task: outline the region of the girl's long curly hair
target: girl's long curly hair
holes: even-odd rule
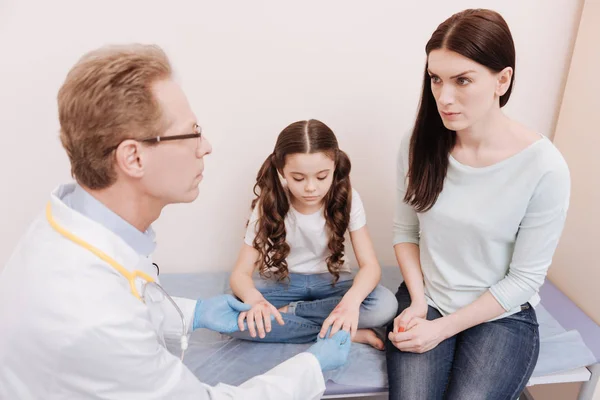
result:
[[[255,198],[252,202],[252,208],[259,207],[256,225],[256,235],[252,245],[260,254],[257,264],[261,276],[268,278],[274,276],[280,281],[290,276],[286,259],[290,252],[290,247],[286,240],[285,219],[290,207],[287,191],[281,183],[279,175],[285,166],[286,156],[300,153],[305,154],[324,153],[334,161],[335,167],[332,185],[324,199],[324,215],[329,236],[328,247],[331,255],[327,258],[327,268],[334,278],[334,283],[338,281],[345,254],[344,235],[349,225],[351,205],[350,161],[346,153],[339,149],[337,140],[332,130],[320,121],[312,119],[307,121],[300,121],[290,124],[279,134],[273,153],[267,157],[259,171],[254,189]]]

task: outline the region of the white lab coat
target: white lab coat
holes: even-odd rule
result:
[[[63,237],[49,225],[43,213],[35,220],[18,245],[0,276],[0,399],[189,399],[241,399],[250,400],[319,399],[325,388],[323,376],[317,359],[311,353],[302,353],[237,387],[220,384],[214,387],[201,383],[179,359],[160,345],[145,304],[132,295],[127,280],[114,269],[91,252]],[[112,257],[127,269],[139,269],[154,277],[157,272],[148,259],[141,257],[120,238],[102,226],[67,207],[60,199],[74,187],[66,184],[54,191],[50,200],[54,219],[63,227]],[[181,332],[181,320],[178,315],[165,315],[165,334]],[[196,300],[176,299],[190,327]]]

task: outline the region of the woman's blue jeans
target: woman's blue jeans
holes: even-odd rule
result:
[[[386,344],[387,366],[390,394],[389,399],[432,400],[438,399],[463,400],[477,399],[496,400],[516,400],[524,389],[535,367],[539,352],[539,333],[535,310],[527,303],[521,306],[521,311],[504,318],[480,324],[464,331],[440,343],[436,348],[421,354],[400,351],[387,339]],[[398,314],[410,305],[411,299],[405,283],[399,287],[396,297],[399,305]],[[429,307],[427,316],[428,320],[440,319],[441,315],[434,307]],[[388,333],[393,327],[393,323],[388,326]]]

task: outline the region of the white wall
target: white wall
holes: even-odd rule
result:
[[[68,70],[84,52],[107,43],[154,42],[164,47],[171,58],[183,86],[215,150],[208,158],[200,198],[193,204],[167,207],[156,227],[159,243],[156,257],[163,270],[186,271],[231,267],[241,243],[255,174],[266,155],[271,153],[277,133],[287,124],[300,119],[317,118],[330,125],[353,162],[352,180],[366,204],[370,227],[381,263],[394,263],[391,245],[391,222],[394,197],[394,159],[400,136],[410,128],[416,111],[424,62],[424,45],[437,25],[453,13],[469,7],[490,7],[502,13],[513,31],[517,49],[516,87],[507,109],[509,114],[542,133],[552,135],[579,16],[580,1],[554,0],[551,7],[545,0],[511,1],[353,1],[343,0],[298,2],[267,0],[229,2],[207,1],[43,1],[1,0],[0,5],[0,169],[3,191],[0,202],[3,215],[0,234],[0,270],[32,218],[41,210],[52,188],[70,178],[68,162],[59,142],[55,96]]]

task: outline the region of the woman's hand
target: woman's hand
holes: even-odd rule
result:
[[[426,319],[428,309],[428,305],[424,298],[422,301],[412,302],[410,306],[402,311],[394,320],[393,333],[403,332],[407,330],[412,320],[416,318]]]
[[[400,350],[404,352],[423,353],[428,351],[436,347],[440,343],[447,338],[447,321],[444,317],[429,321],[422,318],[417,317],[413,318],[404,332],[390,332],[388,337],[392,344]]]

